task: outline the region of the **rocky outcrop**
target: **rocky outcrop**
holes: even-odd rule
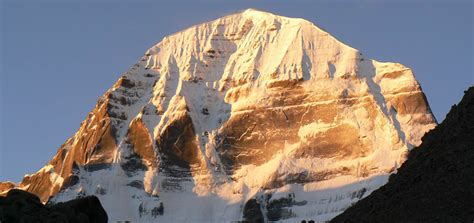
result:
[[[8,191],[14,188],[15,188],[16,184],[12,182],[0,182],[0,196],[5,196]]]
[[[22,190],[13,189],[9,191],[6,197],[0,197],[0,221],[3,223],[14,223],[18,222],[31,223],[52,222],[77,223],[108,223],[108,217],[98,198],[94,196],[90,196],[52,205],[43,205],[38,197],[32,194]]]
[[[241,219],[247,203],[254,214],[256,204],[247,202],[254,200],[260,204],[261,218],[288,221],[297,221],[305,216],[312,216],[320,220],[328,220],[385,183],[388,176],[400,166],[409,150],[419,144],[421,136],[436,125],[423,92],[410,69],[400,64],[379,62],[367,58],[357,50],[342,43],[307,20],[284,17],[250,9],[195,26],[167,37],[151,48],[105,93],[74,135],[64,143],[50,162],[35,174],[27,175],[17,187],[38,195],[42,202],[60,202],[84,195],[95,195],[101,200],[112,221],[215,222],[228,222]],[[300,204],[284,200],[290,195]]]
[[[343,213],[335,218],[330,222],[472,222],[474,218],[474,166],[473,162],[474,158],[474,86],[465,91],[464,96],[458,105],[453,106],[443,122],[424,136],[421,145],[411,151],[406,162],[399,168],[397,173],[391,176],[388,183],[351,207]]]

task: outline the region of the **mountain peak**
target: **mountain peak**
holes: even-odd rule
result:
[[[304,19],[292,19],[250,9],[242,12],[197,25],[167,37],[151,48],[106,92],[75,134],[63,144],[54,158],[36,174],[26,176],[18,187],[39,195],[43,201],[59,202],[79,196],[91,194],[98,196],[113,221],[149,222],[158,220],[165,222],[189,221],[198,222],[229,222],[266,216],[271,222],[286,219],[292,222],[302,220],[306,215],[322,221],[327,220],[370,192],[385,183],[388,175],[404,161],[404,155],[412,146],[418,144],[422,135],[435,124],[424,96],[410,69],[398,64],[381,63],[365,58],[356,50],[340,42]]]
[[[274,15],[270,13],[265,11],[260,10],[253,8],[249,8],[245,10],[244,9],[242,13],[245,14],[269,14]]]
[[[275,14],[268,12],[250,8],[250,9],[245,10],[241,15],[246,19],[251,19],[255,24],[262,23],[266,23],[267,25],[284,23],[285,24],[290,24],[293,26],[301,26],[305,24],[308,25],[307,28],[312,28],[316,27],[317,28],[314,24],[304,19],[300,18],[295,18],[287,17]],[[310,27],[313,26],[315,27]]]
[[[260,83],[265,84],[274,79],[281,80],[308,79],[315,79],[329,76],[354,75],[357,62],[361,56],[358,51],[342,43],[328,33],[306,20],[279,16],[250,8],[242,12],[219,18],[212,21],[200,24],[164,38],[161,42],[147,52],[152,57],[146,59],[148,66],[155,67],[159,64],[166,63],[171,58],[163,55],[168,54],[178,64],[192,63],[186,65],[189,72],[182,73],[189,79],[197,76],[207,81],[214,81],[228,79],[242,81],[250,79],[258,79]],[[327,67],[317,65],[324,61],[331,64],[336,57],[351,59],[346,61],[350,64],[344,64],[344,69],[334,69],[334,73],[328,74]],[[231,72],[225,72],[226,66],[216,69],[211,69],[224,62],[240,64]],[[304,74],[300,72],[292,72],[288,69],[296,69],[304,63],[308,70]],[[186,51],[186,54],[177,53]],[[212,72],[203,72],[210,69]],[[202,70],[196,73],[196,69]],[[165,51],[169,53],[158,53]]]
[[[260,19],[265,18],[269,18],[282,17],[269,12],[263,11],[257,9],[251,8],[248,9],[244,10],[241,14],[247,17],[259,18]]]

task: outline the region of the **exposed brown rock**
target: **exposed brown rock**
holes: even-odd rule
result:
[[[425,114],[430,113],[431,111],[428,106],[426,98],[423,92],[414,92],[416,93],[408,94],[401,94],[394,96],[390,97],[389,95],[388,100],[389,98],[388,102],[392,104],[396,110],[398,114],[402,115],[409,114],[418,114],[416,113]]]
[[[6,196],[6,194],[9,190],[13,189],[16,185],[15,183],[11,182],[0,182],[0,196]]]
[[[349,159],[353,157],[363,157],[372,152],[373,148],[370,144],[370,142],[362,140],[357,129],[349,124],[342,124],[329,129],[326,131],[309,139],[308,142],[301,146],[297,153],[297,156],[325,157],[332,158],[340,158]]]
[[[195,131],[190,117],[184,112],[180,118],[176,118],[172,123],[170,123],[157,140],[157,147],[162,155],[162,159],[165,164],[161,167],[167,169],[175,165],[190,171],[192,165],[196,165],[200,166],[203,165],[199,148],[195,139]]]
[[[134,153],[135,153],[144,160],[151,165],[155,166],[157,157],[154,151],[152,138],[149,133],[149,131],[140,119],[135,119],[130,125],[128,134],[127,136],[133,148]]]

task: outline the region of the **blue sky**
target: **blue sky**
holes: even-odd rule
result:
[[[378,60],[399,62],[413,69],[427,96],[432,109],[438,121],[442,121],[452,105],[459,101],[465,89],[474,84],[473,61],[473,1],[403,1],[399,2],[383,1],[275,1],[203,1],[199,2],[185,1],[118,1],[100,0],[95,1],[55,0],[45,1],[3,0],[0,4],[1,39],[0,50],[0,181],[9,180],[19,182],[24,174],[36,172],[53,157],[60,145],[75,132],[89,111],[94,107],[97,100],[147,49],[158,42],[165,36],[195,24],[211,20],[230,13],[250,8],[254,8],[285,16],[304,18],[323,28],[343,42],[361,51],[367,56]]]

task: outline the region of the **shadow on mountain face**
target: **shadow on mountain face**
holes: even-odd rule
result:
[[[470,87],[467,91],[459,104],[453,106],[443,122],[424,136],[421,145],[411,151],[407,160],[399,169],[397,174],[390,176],[388,183],[351,207],[330,222],[474,222],[474,87]]]
[[[25,191],[16,189],[13,189],[8,192],[6,197],[0,197],[0,222],[5,223],[14,223],[18,222],[27,223],[57,222],[68,223],[108,223],[108,217],[98,198],[94,196],[89,196],[72,200],[67,202],[50,205],[43,205],[37,196]]]

